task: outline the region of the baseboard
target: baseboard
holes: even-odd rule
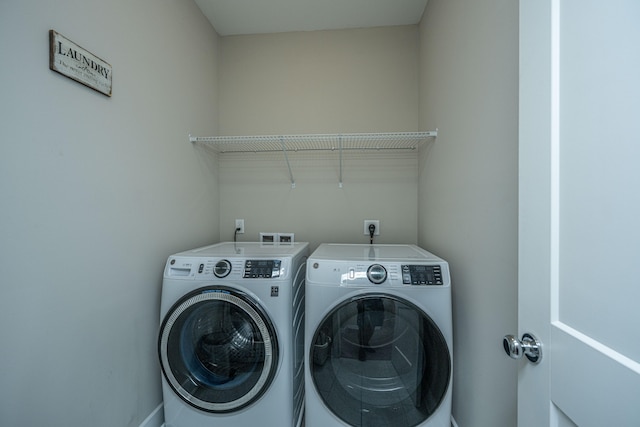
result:
[[[451,422],[451,426],[454,427],[459,427],[456,422],[452,414],[450,418]]]
[[[139,427],[160,427],[164,426],[164,420],[163,405],[161,402],[147,417],[140,425]]]

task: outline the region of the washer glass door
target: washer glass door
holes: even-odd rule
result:
[[[327,408],[350,426],[394,426],[403,427],[416,426],[426,421],[436,410],[444,398],[450,381],[451,371],[450,354],[444,336],[430,317],[415,305],[399,297],[382,294],[368,294],[344,302],[329,313],[320,324],[313,337],[309,363],[314,386]]]
[[[201,288],[184,296],[169,310],[161,326],[158,343],[159,358],[164,376],[174,391],[186,402],[200,409],[210,412],[230,412],[243,408],[258,399],[267,390],[273,379],[277,367],[278,345],[274,328],[267,316],[257,303],[248,295],[232,288],[217,286]]]

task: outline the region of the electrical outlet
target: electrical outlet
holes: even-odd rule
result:
[[[369,226],[371,224],[375,225],[375,230],[374,235],[380,235],[380,221],[378,220],[364,220],[364,234],[366,235],[370,235]]]
[[[238,234],[244,234],[245,232],[244,223],[244,219],[235,219],[235,228],[240,230],[237,231]]]

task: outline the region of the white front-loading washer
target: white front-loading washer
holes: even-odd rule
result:
[[[321,244],[310,256],[307,262],[305,347],[306,427],[378,426],[383,427],[450,427],[452,385],[452,328],[451,285],[448,262],[414,245],[369,245]]]
[[[273,244],[225,242],[169,256],[165,266],[161,302],[161,324],[158,340],[158,353],[161,367],[165,422],[165,427],[192,427],[215,426],[252,427],[258,425],[301,426],[304,407],[304,288],[306,260],[309,254],[308,243]]]

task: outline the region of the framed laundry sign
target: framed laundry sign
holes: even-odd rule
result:
[[[110,97],[112,93],[112,66],[100,58],[84,49],[55,31],[51,29],[49,33],[50,47],[50,52],[49,65],[50,69],[61,74]]]

